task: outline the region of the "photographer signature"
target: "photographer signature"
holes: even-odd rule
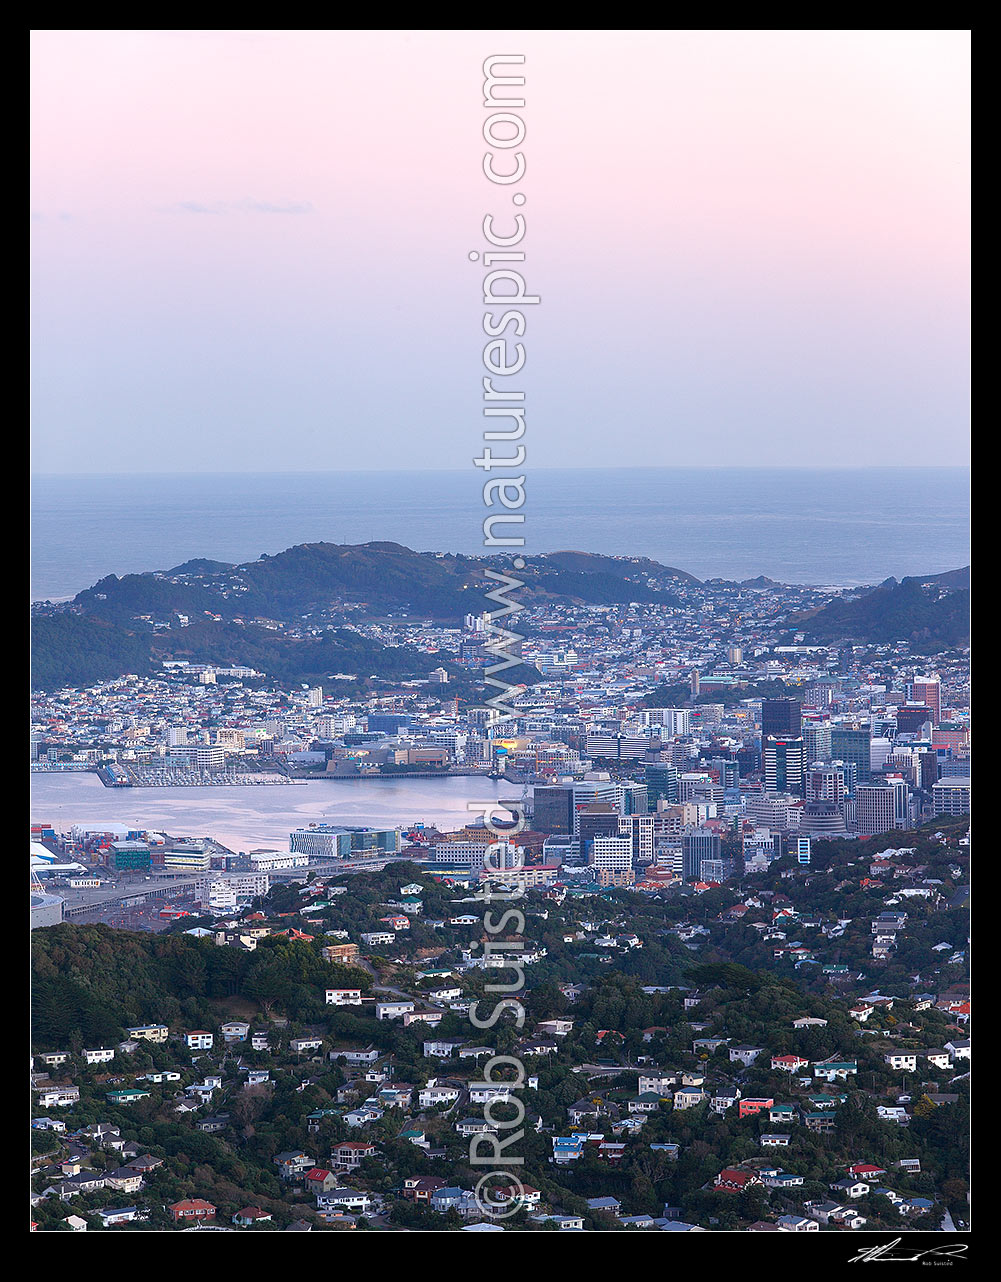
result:
[[[902,1239],[898,1238],[888,1243],[861,1251],[858,1255],[850,1258],[848,1263],[865,1262],[914,1262],[927,1257],[941,1257],[962,1258],[968,1250],[967,1244],[954,1243],[915,1252],[906,1248],[896,1250]]]

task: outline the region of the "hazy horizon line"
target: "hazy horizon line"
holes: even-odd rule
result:
[[[568,467],[558,466],[535,466],[532,473],[545,472],[711,471],[814,471],[818,472],[917,471],[971,471],[972,462],[961,463],[921,464],[711,464],[656,464],[624,466],[593,465]],[[471,474],[467,467],[389,468],[346,468],[269,469],[201,470],[177,471],[29,471],[29,479],[67,478],[160,477],[261,476],[307,476],[357,474],[374,475],[397,474]]]

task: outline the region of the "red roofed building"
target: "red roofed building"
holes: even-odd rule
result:
[[[187,1220],[202,1221],[214,1219],[217,1208],[212,1204],[201,1199],[184,1199],[168,1207],[175,1222],[181,1222]]]
[[[740,1100],[738,1106],[738,1117],[755,1116],[759,1113],[774,1106],[774,1099],[769,1097],[747,1097]]]
[[[773,1056],[771,1059],[771,1069],[789,1072],[795,1072],[799,1068],[808,1066],[809,1060],[799,1056],[789,1054],[785,1055]]]
[[[885,1169],[871,1164],[861,1163],[857,1163],[847,1168],[849,1174],[862,1179],[886,1173]]]
[[[321,1192],[328,1192],[339,1186],[340,1181],[333,1171],[323,1168],[312,1168],[305,1174],[305,1188],[314,1195]]]
[[[714,1187],[721,1190],[730,1191],[742,1191],[747,1188],[757,1186],[762,1186],[762,1181],[754,1171],[746,1171],[733,1168],[726,1168],[717,1175],[714,1182]]]
[[[438,1189],[446,1186],[446,1181],[438,1177],[430,1176],[413,1176],[404,1179],[402,1189],[403,1197],[407,1200],[428,1204],[433,1193]]]
[[[245,1207],[232,1216],[232,1223],[246,1227],[255,1223],[271,1221],[273,1216],[259,1207]]]

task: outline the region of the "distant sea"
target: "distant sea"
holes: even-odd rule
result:
[[[954,569],[970,563],[969,468],[782,469],[723,468],[528,469],[524,531],[528,553],[573,549],[610,554],[645,556],[705,578],[744,579],[764,575],[784,583],[853,586]],[[65,600],[105,576],[170,568],[194,557],[241,563],[306,542],[358,543],[390,540],[420,551],[482,552],[483,472],[468,471],[35,476],[31,482],[31,600]]]

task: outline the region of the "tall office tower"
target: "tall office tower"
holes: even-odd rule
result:
[[[871,741],[871,730],[870,726],[857,724],[853,726],[832,726],[831,735],[831,754],[833,759],[855,763],[857,770],[857,779],[859,783],[867,782],[871,777],[870,745]]]
[[[578,812],[577,819],[581,858],[589,862],[592,847],[596,837],[618,836],[620,831],[620,815],[617,807],[607,802],[587,804]]]
[[[841,807],[847,792],[844,764],[833,764],[815,763],[807,768],[804,795],[807,802],[826,801]]]
[[[786,792],[799,796],[803,796],[804,782],[804,745],[802,737],[778,737],[773,735],[763,740],[762,749],[766,792]]]
[[[905,734],[922,735],[925,725],[934,727],[934,712],[928,705],[908,703],[897,709],[896,720],[896,730],[898,735]]]
[[[812,707],[821,709],[829,707],[833,703],[840,688],[840,682],[836,680],[818,680],[813,682],[806,688],[805,695],[806,702]]]
[[[736,761],[732,758],[714,757],[709,762],[710,770],[717,774],[720,786],[727,791],[738,787],[740,774],[739,767]]]
[[[790,812],[794,799],[786,794],[781,795],[762,792],[760,793],[749,793],[746,798],[746,817],[757,826],[769,828],[772,832],[788,830],[790,826]]]
[[[632,839],[627,836],[599,836],[594,839],[588,860],[589,866],[603,870],[624,870],[632,868]]]
[[[725,710],[725,704],[703,703],[693,713],[692,719],[696,724],[696,728],[706,730],[718,727],[722,721]]]
[[[655,838],[654,863],[659,868],[664,868],[683,876],[683,846],[680,838],[664,836]]]
[[[734,876],[734,862],[730,859],[703,858],[701,862],[699,872],[699,881],[721,885]]]
[[[308,706],[313,707],[321,707],[323,703],[323,692],[322,687],[309,688],[308,695]]]
[[[682,835],[682,873],[686,880],[701,879],[701,869],[703,860],[721,860],[721,839],[718,833],[702,828],[698,828]]]
[[[885,761],[891,753],[893,747],[892,742],[889,738],[873,736],[870,741],[870,775],[873,776],[882,771]]]
[[[762,704],[762,743],[768,738],[781,736],[795,738],[802,734],[802,706],[800,700],[793,698],[780,698],[776,699],[763,699]]]
[[[736,752],[735,759],[743,777],[757,772],[761,767],[761,751],[755,744],[746,744]]]
[[[662,727],[664,737],[670,738],[689,734],[689,709],[661,708],[651,708],[644,711],[641,715],[641,720],[644,725]]]
[[[733,665],[740,665],[743,660],[743,650],[739,645],[731,644],[726,651],[727,662]]]
[[[894,814],[895,826],[899,828],[907,828],[909,820],[909,790],[906,780],[898,773],[886,774],[886,782],[892,789],[894,793]]]
[[[860,784],[856,790],[855,832],[867,836],[876,836],[892,830],[897,826],[896,813],[897,789],[882,781],[882,783]]]
[[[846,798],[854,797],[855,792],[858,782],[856,763],[842,761],[836,759],[828,763],[840,772],[844,781],[844,794]]]
[[[900,774],[906,781],[909,787],[915,788],[921,786],[921,758],[927,754],[922,753],[915,748],[897,746],[884,763],[884,773]]]
[[[969,777],[957,776],[949,776],[936,783],[932,789],[934,815],[951,815],[956,816],[971,813],[971,781]]]
[[[809,865],[811,861],[811,841],[809,836],[798,836],[795,842],[795,853],[798,862],[803,865]]]
[[[653,859],[656,816],[651,814],[633,814],[619,816],[619,835],[631,837],[634,863],[637,861],[648,862]]]
[[[939,777],[939,765],[937,753],[933,751],[925,751],[920,754],[920,775],[919,786],[925,790],[932,790]]]
[[[907,701],[927,705],[932,711],[933,717],[933,725],[937,728],[941,719],[941,682],[938,674],[933,673],[929,675],[915,678],[913,682],[908,683],[905,688]]]
[[[620,813],[626,815],[646,815],[649,811],[649,792],[645,782],[633,781],[626,781],[619,785],[621,790],[619,804]]]
[[[693,772],[680,773],[678,783],[679,791],[678,798],[680,803],[688,802],[694,799],[696,795],[696,785],[710,782],[706,772]]]
[[[536,786],[533,790],[534,805],[532,826],[535,831],[550,834],[572,835],[574,831],[574,791],[570,785],[554,785],[552,786]]]
[[[698,696],[700,687],[700,674],[698,669],[694,669],[690,675],[690,692],[693,699]]]
[[[807,762],[821,761],[825,762],[831,760],[831,723],[827,721],[812,721],[806,720],[803,724],[802,734],[804,742],[805,758]]]
[[[646,764],[645,771],[645,780],[648,792],[648,804],[655,804],[659,801],[663,801],[673,804],[677,803],[679,798],[678,785],[678,771],[676,766],[665,763]]]

